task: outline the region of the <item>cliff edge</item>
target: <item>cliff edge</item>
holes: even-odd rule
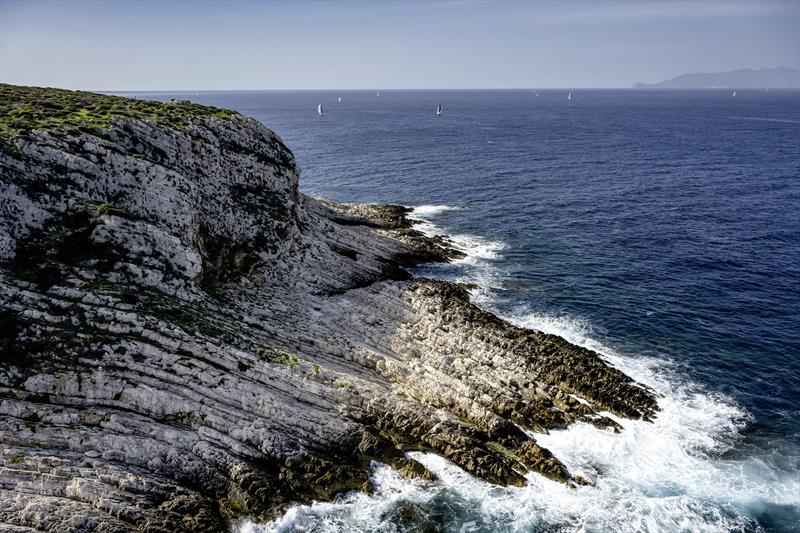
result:
[[[632,418],[649,418],[658,410],[653,393],[604,363],[598,355],[551,335],[516,327],[470,304],[467,288],[439,281],[412,278],[404,268],[425,261],[445,261],[458,255],[445,238],[430,239],[415,231],[404,207],[341,205],[309,198],[298,192],[299,171],[292,154],[277,135],[259,123],[234,112],[183,102],[157,103],[79,92],[0,85],[0,525],[10,531],[221,531],[239,517],[269,518],[292,502],[329,499],[339,491],[369,488],[370,460],[383,461],[409,476],[431,477],[424,467],[403,455],[407,450],[430,450],[492,483],[521,485],[530,469],[563,483],[582,483],[530,435],[581,420],[612,429],[617,425],[601,411]]]

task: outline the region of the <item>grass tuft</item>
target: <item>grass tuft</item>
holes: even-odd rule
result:
[[[107,203],[102,203],[95,206],[95,212],[96,216],[107,215],[126,215],[127,213],[123,210],[119,208],[116,208]]]

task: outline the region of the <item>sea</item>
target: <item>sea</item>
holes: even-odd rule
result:
[[[423,232],[449,235],[468,256],[451,264],[422,266],[415,274],[477,284],[472,301],[516,324],[556,334],[601,354],[609,363],[658,391],[661,411],[653,423],[622,420],[623,432],[616,434],[582,423],[535,438],[593,485],[572,489],[531,473],[527,488],[500,488],[476,479],[435,454],[413,453],[440,478],[434,484],[405,480],[384,465],[373,463],[374,494],[350,493],[333,502],[296,506],[271,523],[244,522],[236,526],[239,533],[286,532],[629,532],[800,531],[800,92],[792,90],[660,90],[571,90],[541,90],[385,91],[138,93],[136,97],[163,100],[177,98],[238,110],[275,130],[292,150],[301,168],[301,192],[338,201],[394,203],[410,206]]]

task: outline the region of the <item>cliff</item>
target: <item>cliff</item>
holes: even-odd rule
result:
[[[779,68],[754,70],[750,69],[741,69],[727,72],[711,73],[696,73],[684,74],[668,80],[652,84],[642,83],[636,83],[632,88],[662,88],[691,89],[726,88],[751,89],[761,89],[765,88],[784,89],[800,87],[800,77],[796,69],[781,67]]]
[[[517,328],[472,305],[466,287],[411,277],[404,267],[458,256],[445,238],[428,239],[414,229],[404,207],[341,205],[309,198],[298,192],[299,169],[282,139],[259,123],[236,113],[183,102],[155,103],[85,93],[0,85],[0,523],[10,531],[220,531],[239,516],[268,517],[292,502],[330,498],[340,491],[369,488],[370,460],[386,462],[409,476],[431,477],[423,466],[404,456],[406,450],[433,450],[475,475],[495,483],[522,485],[529,469],[564,483],[582,483],[530,435],[581,420],[614,430],[617,424],[599,412],[634,418],[650,418],[658,408],[653,393],[604,363],[597,354],[543,333]]]

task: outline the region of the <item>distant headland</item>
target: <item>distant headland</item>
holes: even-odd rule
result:
[[[796,88],[800,87],[800,77],[797,69],[780,67],[756,70],[752,69],[741,69],[733,71],[714,73],[694,73],[684,74],[668,80],[652,84],[644,83],[636,83],[632,88],[665,88],[696,89],[719,88],[773,88],[777,89]]]

